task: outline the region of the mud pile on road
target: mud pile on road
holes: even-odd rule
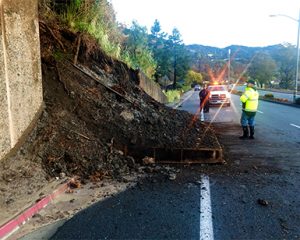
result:
[[[44,167],[51,176],[63,173],[70,175],[74,174],[87,177],[93,175],[102,176],[109,175],[113,176],[131,170],[140,159],[135,159],[127,155],[126,149],[133,148],[142,151],[146,148],[156,147],[167,148],[181,148],[214,147],[216,143],[216,135],[195,117],[187,112],[174,110],[157,102],[147,95],[139,86],[139,78],[137,72],[126,65],[105,55],[94,40],[87,36],[41,23],[42,68],[43,72],[44,96],[46,107],[44,112],[46,124],[39,136],[42,148],[39,154],[43,160]],[[201,136],[205,130],[205,137]],[[143,152],[136,155],[142,156]]]
[[[143,158],[152,160],[148,154],[144,153],[144,149],[153,147],[168,148],[185,148],[213,147],[218,143],[214,132],[195,117],[187,112],[175,110],[157,102],[145,93],[139,86],[139,78],[137,72],[126,65],[105,55],[94,40],[83,34],[76,33],[40,21],[40,31],[42,66],[44,106],[42,114],[27,140],[15,155],[0,162],[0,209],[7,213],[1,221],[17,212],[21,208],[44,195],[43,189],[51,182],[70,177],[77,176],[82,180],[100,181],[104,178],[122,179],[122,176],[142,171],[151,172],[154,168],[142,166]],[[8,208],[17,211],[13,212],[6,211]],[[127,149],[136,149],[130,153]]]
[[[121,62],[106,56],[95,41],[86,35],[59,28],[56,24],[49,25],[41,21],[40,26],[43,84],[45,108],[33,133],[21,150],[21,154],[26,159],[31,159],[37,164],[41,163],[46,174],[51,177],[66,175],[99,180],[106,176],[114,177],[135,170],[145,156],[142,149],[155,147],[166,148],[188,148],[213,147],[218,143],[213,131],[198,120],[198,116],[194,116],[186,112],[174,110],[155,101],[139,87],[139,78],[137,72]],[[135,158],[126,150],[131,148],[140,151]],[[205,137],[202,136],[205,130]]]

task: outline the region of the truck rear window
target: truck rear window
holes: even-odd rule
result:
[[[226,91],[226,88],[223,86],[210,86],[207,88],[211,91]]]

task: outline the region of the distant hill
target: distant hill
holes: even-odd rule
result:
[[[271,55],[272,56],[276,55],[279,49],[284,48],[284,46],[280,44],[263,47],[251,47],[236,45],[232,45],[225,48],[220,48],[208,46],[194,44],[192,45],[187,45],[186,47],[191,53],[192,57],[197,58],[201,57],[221,60],[228,59],[228,51],[230,48],[231,52],[231,57],[237,60],[239,59],[244,60],[250,60],[256,52],[265,52]]]

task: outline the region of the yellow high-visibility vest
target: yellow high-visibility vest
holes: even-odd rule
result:
[[[246,86],[245,91],[241,97],[240,96],[240,100],[243,104],[243,110],[250,112],[256,112],[258,107],[258,103],[259,95],[258,91],[252,88]]]

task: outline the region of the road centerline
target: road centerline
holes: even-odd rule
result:
[[[211,204],[210,189],[209,178],[206,174],[201,176],[200,195],[200,240],[212,240],[214,239],[213,232],[212,213]]]
[[[299,126],[295,124],[290,123],[291,126],[295,127],[300,129],[300,126]]]

